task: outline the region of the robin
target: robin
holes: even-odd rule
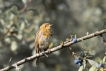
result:
[[[47,23],[43,23],[45,24],[42,24],[36,34],[35,45],[36,53],[40,53],[42,51],[40,50],[46,51],[48,49],[51,42],[52,36],[51,28],[51,24]],[[39,65],[39,58],[40,57],[36,58],[36,65]]]

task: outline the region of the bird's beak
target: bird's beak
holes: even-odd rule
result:
[[[52,26],[54,24],[49,25]]]

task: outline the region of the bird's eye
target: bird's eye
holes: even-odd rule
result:
[[[48,25],[45,25],[46,28]]]

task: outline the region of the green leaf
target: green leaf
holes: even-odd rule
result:
[[[11,45],[11,49],[12,51],[16,51],[17,47],[17,42],[16,41],[12,41]]]
[[[87,59],[89,63],[93,66],[98,67],[98,63],[97,62],[93,60]]]
[[[97,71],[97,68],[94,66],[93,66],[88,70],[91,71]]]

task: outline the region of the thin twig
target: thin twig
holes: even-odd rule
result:
[[[11,65],[12,57],[11,57],[8,64]]]
[[[50,51],[45,51],[46,54],[49,54],[56,51],[61,49],[64,48],[71,46],[73,44],[80,42],[82,42],[82,38],[84,40],[89,39],[93,37],[97,36],[101,34],[106,33],[106,29],[104,30],[103,30],[90,34],[77,39],[77,42],[69,41],[71,42],[64,43],[61,47],[61,43],[60,45],[50,49]],[[41,56],[44,56],[44,52],[40,52],[42,53],[36,54],[34,55],[23,59],[13,64],[6,67],[2,69],[0,69],[0,71],[7,71],[13,68],[15,68],[14,65],[17,65],[18,66],[23,64],[29,61]]]

